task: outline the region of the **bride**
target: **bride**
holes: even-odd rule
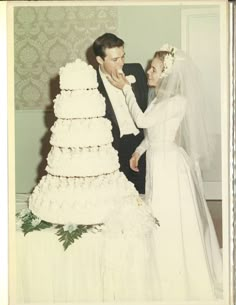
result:
[[[146,151],[146,189],[145,200],[160,223],[160,227],[156,238],[158,271],[160,278],[160,295],[162,300],[211,300],[222,296],[222,258],[213,224],[203,193],[200,166],[204,167],[209,163],[210,155],[210,147],[201,111],[204,105],[202,94],[197,71],[190,58],[182,51],[165,44],[160,50],[156,52],[147,73],[151,99],[147,110],[143,113],[137,103],[131,87],[124,75],[115,73],[109,79],[112,84],[123,91],[131,114],[137,126],[145,129],[145,138],[135,151],[130,161],[130,165],[133,170],[138,171],[138,161],[142,154]]]

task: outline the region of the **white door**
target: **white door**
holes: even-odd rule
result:
[[[215,199],[221,199],[221,120],[221,103],[220,99],[221,95],[220,88],[221,81],[220,80],[220,14],[218,8],[209,8],[199,9],[183,9],[181,15],[182,26],[181,33],[181,42],[183,50],[187,51],[198,67],[202,74],[204,84],[210,111],[207,121],[209,132],[215,144],[215,149],[213,158],[210,169],[202,172],[204,183],[204,187],[206,199],[212,200]]]

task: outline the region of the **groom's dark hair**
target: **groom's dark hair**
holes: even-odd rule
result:
[[[111,33],[106,33],[101,36],[100,36],[94,41],[93,45],[93,49],[95,56],[99,56],[103,59],[105,58],[106,54],[105,55],[105,50],[108,48],[120,47],[124,46],[124,41],[115,35]]]

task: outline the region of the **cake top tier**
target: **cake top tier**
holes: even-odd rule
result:
[[[74,62],[68,63],[63,67],[60,68],[60,88],[63,90],[70,90],[89,89],[93,89],[98,87],[96,70],[90,65],[80,59],[76,59]]]

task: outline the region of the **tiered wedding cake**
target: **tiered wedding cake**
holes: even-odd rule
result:
[[[52,147],[47,159],[48,163],[46,170],[48,174],[42,178],[40,182],[35,188],[29,200],[29,209],[41,219],[51,223],[60,224],[72,223],[77,224],[96,224],[113,222],[122,230],[128,227],[133,231],[134,224],[143,232],[153,226],[155,221],[140,198],[138,193],[134,187],[119,170],[118,154],[111,144],[113,140],[110,121],[103,117],[105,113],[105,106],[104,97],[97,91],[97,75],[93,67],[78,59],[74,62],[68,64],[60,69],[60,84],[61,92],[54,101],[54,109],[57,120],[51,129],[52,133],[50,141]]]

